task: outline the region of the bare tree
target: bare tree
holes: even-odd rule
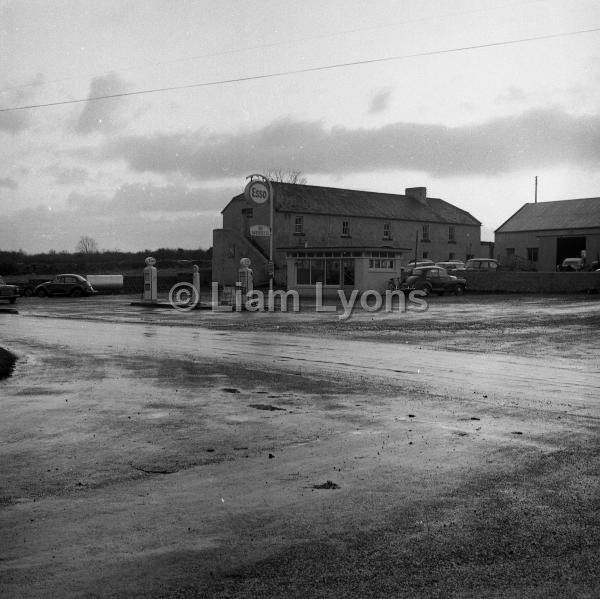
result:
[[[292,169],[266,169],[265,176],[271,181],[288,183],[299,184],[303,185],[307,184],[307,179],[300,170]]]
[[[91,254],[99,252],[98,245],[96,240],[88,236],[82,236],[78,242],[76,248],[76,252],[84,254]]]

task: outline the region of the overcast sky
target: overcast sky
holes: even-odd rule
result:
[[[81,234],[94,237],[102,249],[141,250],[161,247],[208,248],[212,243],[212,229],[221,226],[220,209],[244,187],[246,175],[268,169],[300,169],[310,184],[399,193],[407,187],[427,186],[429,196],[440,197],[470,212],[483,223],[483,239],[493,239],[493,230],[534,195],[534,175],[539,177],[539,201],[600,196],[600,32],[451,52],[443,51],[600,27],[600,6],[597,0],[371,0],[308,0],[289,2],[282,0],[92,0],[0,0],[0,108],[52,103],[127,92],[210,83],[215,84],[80,103],[0,112],[0,249],[73,250]],[[301,73],[296,71],[394,57],[402,58]]]

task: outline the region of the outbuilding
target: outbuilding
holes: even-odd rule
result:
[[[524,265],[540,271],[555,271],[565,258],[585,257],[589,263],[598,259],[600,252],[600,197],[545,202],[526,203],[495,231],[495,240],[496,256],[502,265]]]

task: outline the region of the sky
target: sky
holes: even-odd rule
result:
[[[273,169],[300,170],[309,184],[403,194],[406,187],[426,186],[430,197],[439,197],[471,213],[482,222],[482,240],[493,240],[493,231],[524,204],[534,200],[534,179],[537,175],[539,202],[600,195],[600,31],[554,36],[600,28],[600,6],[597,0],[302,0],[143,0],[0,0],[0,250],[73,251],[82,235],[94,237],[101,249],[128,251],[165,247],[206,248],[212,246],[212,230],[222,225],[221,209],[244,188],[247,175]],[[166,88],[177,88],[89,101],[78,100]],[[13,110],[43,104],[56,105]]]

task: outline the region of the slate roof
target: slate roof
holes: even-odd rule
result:
[[[588,228],[600,227],[600,197],[546,202],[526,203],[511,217],[497,229],[496,233],[516,232],[565,229]]]
[[[322,214],[432,222],[438,222],[479,226],[481,223],[470,214],[443,200],[436,198],[426,198],[425,205],[409,196],[346,189],[273,182],[277,211],[310,214]],[[243,194],[232,199],[236,200],[242,198]]]

